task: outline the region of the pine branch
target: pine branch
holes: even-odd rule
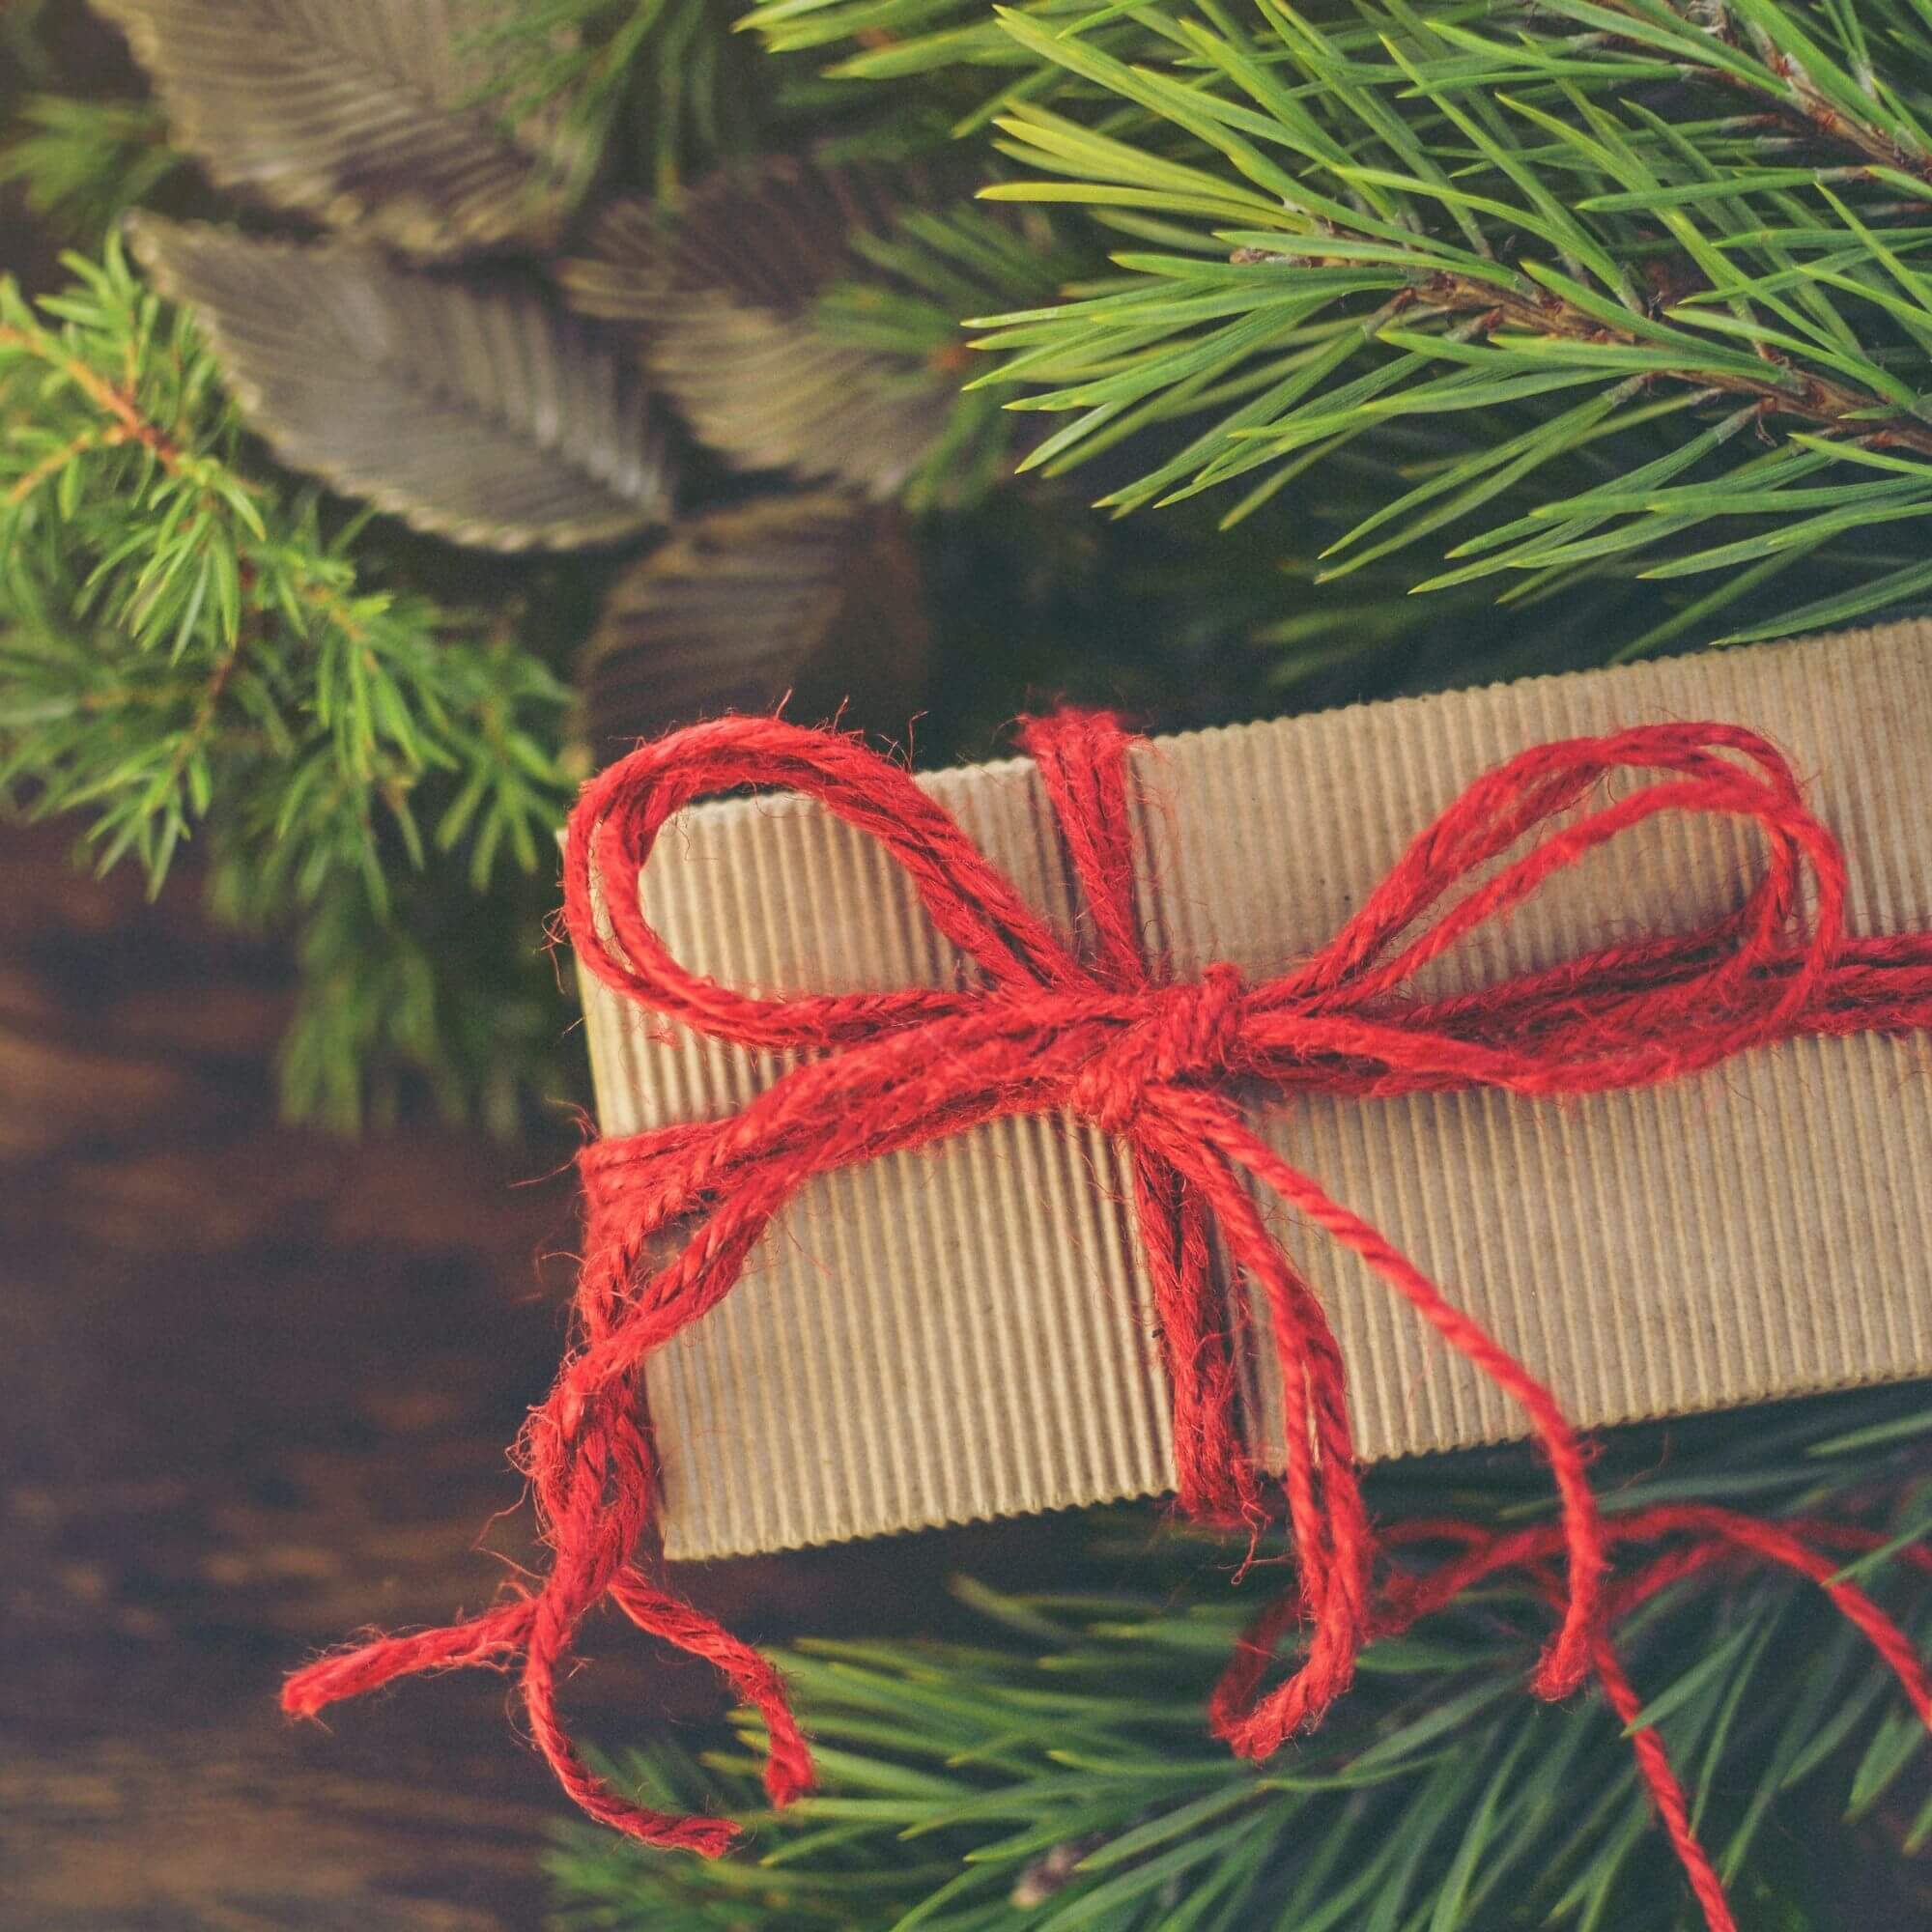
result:
[[[1731,39],[1660,0],[1560,0],[1518,14],[1514,40],[1485,37],[1457,12],[1424,17],[1393,0],[1370,15],[1374,41],[1266,5],[1259,37],[1227,20],[1136,14],[1170,36],[1160,58],[1124,63],[1074,25],[1050,33],[1033,13],[1003,12],[1001,24],[1083,118],[1028,100],[998,117],[1005,151],[1035,176],[986,190],[994,199],[1074,203],[1163,245],[1114,257],[1125,276],[1059,306],[992,319],[980,345],[1006,357],[989,382],[1039,390],[1009,406],[1071,413],[1031,460],[1060,473],[1124,437],[1167,433],[1171,455],[1104,502],[1125,511],[1247,479],[1236,522],[1325,460],[1403,424],[1434,436],[1440,461],[1327,547],[1332,569],[1348,570],[1493,506],[1512,515],[1458,544],[1423,589],[1523,571],[1531,596],[1584,572],[1724,577],[1637,645],[1715,623],[1802,556],[1839,579],[1829,597],[1752,618],[1731,634],[1757,637],[1871,614],[1932,589],[1932,572],[1858,551],[1877,525],[1932,515],[1932,286],[1913,265],[1932,232],[1900,217],[1925,203],[1922,66],[1890,36],[1876,72],[1856,17],[1828,9],[1834,60],[1791,11],[1757,0],[1729,9]],[[1751,90],[1780,128],[1859,158],[1850,166],[1768,156],[1762,124],[1656,111],[1644,88]],[[1577,450],[1615,438],[1626,486],[1576,483]],[[1688,534],[1716,519],[1747,518],[1738,539],[1695,549]],[[1672,446],[1651,427],[1690,411]]]
[[[1856,13],[1844,11],[1837,23],[1850,41],[1851,65],[1829,89],[1812,76],[1815,44],[1802,34],[1798,9],[1725,6],[1720,2],[1704,11],[1700,31],[1720,42],[1730,57],[1721,63],[1698,63],[1689,68],[1717,86],[1749,96],[1763,108],[1769,124],[1815,144],[1932,182],[1932,150],[1910,121],[1880,128],[1866,117],[1877,104],[1876,75]],[[1628,14],[1634,27],[1659,28],[1662,10],[1634,0],[1596,0],[1593,14]],[[1640,32],[1605,33],[1604,43],[1638,53],[1654,43]],[[1864,100],[1847,110],[1848,90]]]
[[[711,1866],[649,1857],[603,1833],[571,1829],[554,1864],[574,1924],[686,1932],[714,1928],[1070,1932],[1389,1926],[1411,1932],[1696,1922],[1653,1832],[1623,1730],[1595,1700],[1542,1707],[1524,1691],[1547,1608],[1514,1590],[1369,1652],[1350,1702],[1271,1766],[1238,1765],[1206,1738],[1200,1701],[1253,1607],[1230,1588],[1213,1546],[1183,1530],[1151,1542],[1142,1518],[1097,1518],[1085,1580],[1059,1594],[1015,1598],[962,1584],[978,1625],[971,1641],[810,1641],[783,1661],[829,1775],[825,1793],[782,1813],[764,1810],[751,1749],[660,1750],[625,1763],[625,1781],[672,1807],[735,1808],[756,1825],[754,1856]],[[1673,1585],[1625,1627],[1619,1644],[1647,1699],[1637,1722],[1658,1727],[1696,1796],[1700,1825],[1750,1923],[1833,1923],[1834,1890],[1804,1822],[1893,1809],[1909,1851],[1932,1835],[1932,1804],[1921,1804],[1926,1739],[1887,1671],[1816,1593],[1746,1574]],[[1925,1393],[1908,1388],[1619,1434],[1600,1473],[1620,1511],[1689,1492],[1747,1498],[1749,1508],[1835,1519],[1876,1507],[1911,1536],[1927,1530]],[[1520,1522],[1537,1477],[1531,1457],[1494,1451],[1378,1471],[1377,1509],[1410,1517],[1468,1510]],[[1922,1580],[1890,1574],[1893,1551],[1860,1579],[1910,1605],[1918,1641],[1932,1635]],[[1263,1566],[1245,1593],[1283,1589],[1280,1569]],[[1787,1839],[1814,1848],[1809,1872],[1781,1854]]]
[[[1621,347],[1646,358],[1645,383],[1668,380],[1693,387],[1700,402],[1727,395],[1751,404],[1757,418],[1789,417],[1830,432],[1845,434],[1870,449],[1899,448],[1932,458],[1932,422],[1872,390],[1798,367],[1773,350],[1763,354],[1759,370],[1730,366],[1650,369],[1656,342],[1632,324],[1622,327],[1539,287],[1499,288],[1449,270],[1427,274],[1398,295],[1391,323],[1400,317],[1477,317],[1480,327],[1460,339],[1490,341],[1504,350],[1535,344]],[[1324,260],[1319,242],[1291,254],[1236,249],[1231,258],[1236,262],[1315,263]],[[1384,341],[1400,343],[1408,338],[1386,327],[1380,332]]]

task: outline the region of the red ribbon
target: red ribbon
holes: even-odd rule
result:
[[[1531,1096],[1584,1094],[1669,1081],[1803,1034],[1900,1031],[1932,1025],[1932,934],[1860,941],[1844,936],[1845,861],[1774,746],[1734,724],[1660,724],[1533,748],[1480,778],[1428,828],[1328,946],[1274,979],[1251,985],[1230,965],[1171,984],[1144,954],[1135,902],[1126,732],[1108,715],[1064,714],[1024,727],[1085,900],[1085,944],[1077,951],[1049,927],[906,773],[848,737],[766,718],[727,717],[650,743],[587,784],[565,847],[570,939],[598,978],[649,1010],[717,1039],[806,1057],[735,1117],[595,1143],[581,1155],[587,1221],[574,1350],[521,1442],[552,1560],[541,1584],[467,1622],[331,1655],[288,1680],[283,1703],[302,1716],[409,1671],[520,1661],[536,1745],[583,1810],[652,1844],[722,1853],[737,1834],[729,1821],[659,1814],[618,1794],[584,1765],[558,1718],[555,1684],[584,1615],[608,1598],[646,1633],[711,1662],[763,1717],[770,1738],[766,1784],[779,1804],[811,1788],[811,1760],[772,1666],[661,1583],[653,1525],[656,1469],[642,1413],[644,1362],[729,1293],[769,1223],[810,1177],[942,1139],[1003,1117],[1067,1111],[1125,1139],[1133,1154],[1134,1198],[1173,1396],[1179,1505],[1193,1517],[1257,1531],[1271,1519],[1270,1485],[1244,1451],[1236,1422],[1237,1361],[1208,1266],[1210,1228],[1267,1301],[1289,1423],[1283,1484],[1298,1587],[1251,1629],[1210,1703],[1211,1727],[1244,1757],[1265,1758],[1349,1689],[1359,1651],[1504,1568],[1524,1571],[1551,1601],[1557,1627],[1532,1680],[1539,1695],[1561,1698],[1595,1677],[1626,1722],[1640,1708],[1609,1640],[1615,1620],[1661,1586],[1743,1549],[1818,1580],[1881,1651],[1929,1727],[1932,1689],[1904,1634],[1822,1553],[1871,1540],[1830,1524],[1778,1525],[1709,1508],[1602,1516],[1586,1480],[1587,1451],[1550,1392],[1393,1245],[1258,1137],[1230,1090],[1384,1096],[1487,1087]],[[804,792],[876,840],[905,869],[938,930],[979,970],[976,983],[951,988],[753,998],[689,970],[668,953],[631,888],[668,820],[697,798],[750,785]],[[1377,1532],[1363,1504],[1340,1354],[1319,1300],[1263,1223],[1255,1182],[1359,1257],[1522,1408],[1555,1476],[1559,1521],[1508,1535],[1454,1523]],[[1739,908],[1693,931],[1617,944],[1467,994],[1425,1000],[1408,989],[1419,970],[1600,846],[1666,811],[1732,817],[1757,830],[1764,869]],[[1641,1770],[1714,1932],[1733,1923],[1654,1730],[1634,1737]],[[1396,1567],[1382,1552],[1428,1539],[1456,1550],[1432,1573]],[[1670,1539],[1637,1574],[1611,1577],[1614,1548]],[[1279,1641],[1296,1625],[1307,1633],[1293,1671],[1266,1689]],[[611,883],[608,942],[592,915],[592,870]],[[674,1256],[650,1266],[652,1236],[679,1234]],[[1643,781],[1606,796],[1614,773]]]

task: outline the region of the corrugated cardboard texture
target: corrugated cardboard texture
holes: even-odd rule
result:
[[[1266,1115],[1269,1141],[1395,1239],[1554,1387],[1575,1418],[1593,1426],[1932,1372],[1932,1061],[1922,1038],[1790,1043],[1671,1088],[1553,1104],[1482,1094],[1374,1103],[1313,1099]],[[651,1363],[647,1387],[665,1463],[667,1549],[680,1559],[755,1551],[1160,1492],[1172,1484],[1167,1403],[1117,1153],[1092,1129],[1042,1120],[1008,1122],[810,1185],[767,1241],[731,1297]],[[1323,943],[1428,820],[1484,768],[1535,742],[1664,719],[1739,721],[1785,747],[1852,856],[1852,928],[1871,934],[1932,924],[1932,625],[1553,678],[1154,741],[1138,752],[1146,930],[1179,977],[1220,958],[1262,976]],[[698,807],[666,836],[642,881],[649,914],[685,960],[734,983],[766,991],[952,983],[963,969],[879,852],[820,810],[787,798]],[[1735,902],[1756,861],[1743,834],[1682,820],[1654,823],[1560,880],[1513,923],[1435,966],[1433,987],[1467,986],[1625,933],[1690,922]],[[1356,1436],[1367,1459],[1492,1441],[1520,1433],[1519,1417],[1353,1259],[1292,1226],[1280,1230],[1326,1304],[1350,1370]],[[654,1041],[620,1000],[586,981],[589,1040],[605,1133],[730,1112],[782,1070],[780,1062],[688,1037]],[[1074,916],[1069,879],[1032,767],[1011,761],[923,781],[1019,888],[1065,927]],[[1278,1439],[1278,1405],[1264,1385],[1252,1402],[1254,1432]]]

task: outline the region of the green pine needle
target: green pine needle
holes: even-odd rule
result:
[[[1019,177],[985,190],[992,198],[1082,206],[1096,219],[1157,219],[1186,239],[1185,249],[1116,256],[1125,279],[1094,297],[972,323],[1013,407],[1070,416],[1045,447],[1062,472],[1117,439],[1121,412],[1170,430],[1170,451],[1108,501],[1131,509],[1241,479],[1252,497],[1278,477],[1320,493],[1321,460],[1349,440],[1373,456],[1390,425],[1425,426],[1442,453],[1423,491],[1394,492],[1328,544],[1330,555],[1469,547],[1534,515],[1537,533],[1448,573],[1410,566],[1431,589],[1516,572],[1723,577],[1639,636],[1648,647],[1690,634],[1760,637],[1907,608],[1927,586],[1864,533],[1875,520],[1919,515],[1916,499],[1867,511],[1855,466],[1874,451],[1932,459],[1932,282],[1917,267],[1932,187],[1932,48],[1914,5],[1738,8],[1731,32],[1662,0],[1429,11],[1387,0],[1333,21],[1266,0],[1257,20],[1148,7],[1067,17],[1054,8],[996,9],[997,21],[1040,86],[1010,90],[995,124]],[[1725,430],[1673,497],[1605,497],[1581,474],[1573,432],[1596,428],[1611,396],[1634,418],[1592,436],[1629,472],[1658,459],[1660,401]],[[879,23],[864,9],[778,2],[753,17],[776,42]],[[1797,507],[1753,454],[1800,436],[1829,445],[1825,473]],[[1808,557],[1824,596],[1794,601],[1767,588],[1766,560],[1790,551]],[[1746,534],[1708,541],[1701,527],[1717,517],[1747,520]]]

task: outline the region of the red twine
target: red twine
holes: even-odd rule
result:
[[[772,1218],[810,1177],[932,1142],[1006,1116],[1069,1111],[1130,1143],[1135,1202],[1173,1392],[1179,1504],[1195,1519],[1256,1529],[1269,1519],[1266,1487],[1236,1427],[1236,1364],[1209,1270],[1209,1227],[1267,1300],[1289,1417],[1284,1492],[1298,1587],[1254,1625],[1211,1700],[1210,1724],[1242,1757],[1264,1759],[1349,1689],[1359,1651],[1509,1568],[1548,1594],[1557,1626],[1532,1679],[1539,1695],[1559,1699],[1594,1678],[1626,1723],[1640,1707],[1610,1642],[1615,1621],[1658,1587],[1742,1551],[1817,1581],[1878,1649],[1929,1727],[1932,1687],[1902,1631],[1822,1552],[1862,1547],[1860,1533],[1687,1507],[1604,1517],[1586,1481],[1587,1450],[1549,1391],[1386,1239],[1258,1137],[1228,1090],[1378,1097],[1482,1087],[1539,1097],[1630,1088],[1677,1078],[1799,1035],[1914,1030],[1932,1024],[1932,934],[1861,941],[1844,936],[1845,861],[1775,747],[1733,724],[1663,724],[1536,747],[1480,778],[1428,828],[1326,948],[1257,985],[1221,964],[1188,984],[1164,983],[1144,955],[1135,903],[1126,734],[1111,716],[1065,713],[1024,729],[1085,896],[1090,944],[1076,954],[904,772],[848,737],[750,716],[698,724],[646,746],[590,781],[572,818],[564,867],[569,935],[599,979],[654,1012],[738,1045],[810,1056],[733,1118],[594,1143],[581,1156],[587,1222],[574,1350],[521,1443],[552,1559],[542,1584],[468,1622],[327,1656],[287,1681],[284,1707],[301,1716],[412,1671],[517,1662],[535,1744],[584,1811],[651,1844],[722,1854],[736,1826],[641,1808],[589,1771],[559,1720],[556,1684],[583,1616],[608,1598],[641,1630],[714,1664],[767,1725],[769,1795],[781,1804],[811,1789],[812,1765],[777,1673],[761,1657],[655,1579],[654,1463],[641,1409],[644,1361],[729,1293]],[[979,967],[980,983],[952,988],[753,998],[688,970],[669,954],[630,889],[670,816],[698,798],[750,785],[802,791],[878,841],[908,873],[938,930]],[[1377,1532],[1364,1508],[1340,1354],[1319,1300],[1267,1231],[1251,1190],[1258,1183],[1361,1259],[1521,1406],[1552,1470],[1562,1508],[1554,1524],[1506,1533],[1440,1522]],[[1613,946],[1469,994],[1424,1000],[1406,989],[1417,971],[1600,846],[1665,811],[1732,817],[1757,830],[1764,870],[1739,908],[1695,931]],[[1640,1770],[1713,1932],[1734,1924],[1655,1730],[1634,1736]],[[1378,1561],[1387,1548],[1446,1540],[1457,1552],[1430,1573]],[[1613,1550],[1668,1539],[1646,1570],[1613,1578]],[[1266,1689],[1280,1640],[1296,1626],[1306,1636],[1292,1673]],[[611,882],[609,944],[592,919],[592,867]],[[649,1272],[647,1243],[673,1228],[683,1245]],[[1527,839],[1526,850],[1453,899],[1452,891]],[[1644,778],[1620,797],[1598,792],[1613,772]]]

